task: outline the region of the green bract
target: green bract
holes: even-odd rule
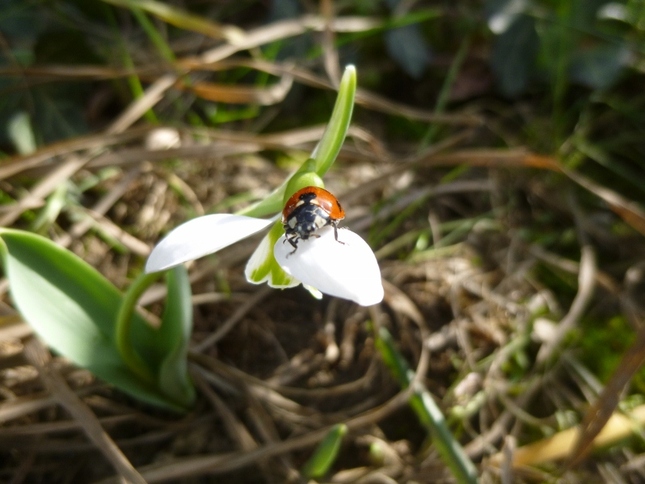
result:
[[[339,87],[339,91],[331,118],[320,141],[312,153],[311,157],[286,181],[263,200],[237,214],[255,217],[261,217],[281,212],[286,200],[300,189],[309,186],[324,187],[322,176],[330,169],[339,153],[347,133],[352,116],[356,86],[356,71],[354,66],[347,66]],[[285,288],[292,287],[300,283],[285,272],[276,261],[273,252],[274,244],[283,233],[282,222],[278,220],[272,229],[262,241],[250,259],[245,272],[248,281],[256,284],[267,283],[272,287]]]
[[[186,372],[186,351],[192,324],[192,309],[190,299],[190,289],[185,268],[178,267],[167,273],[168,298],[160,329],[152,328],[135,310],[129,314],[128,335],[120,340],[130,344],[133,352],[144,367],[135,368],[123,358],[117,344],[116,321],[123,299],[121,292],[97,271],[75,255],[47,239],[31,233],[8,229],[0,229],[1,248],[4,266],[14,304],[25,320],[50,347],[76,364],[140,400],[177,411],[184,411],[192,405],[195,397],[194,390]]]
[[[296,173],[277,188],[263,200],[242,210],[237,214],[255,217],[262,217],[280,212],[282,210],[285,197],[287,198],[299,189],[310,185],[303,185],[295,187],[292,181],[295,177],[314,172],[320,178],[330,169],[339,153],[347,133],[350,123],[353,110],[357,81],[356,70],[354,66],[347,66],[340,83],[337,99],[330,120],[320,141],[311,156]],[[315,186],[323,186],[316,183],[311,183]]]
[[[312,186],[324,188],[324,183],[322,179],[313,169],[315,166],[315,160],[309,158],[302,166],[289,180],[287,183],[283,199],[283,206],[294,193],[305,187]]]

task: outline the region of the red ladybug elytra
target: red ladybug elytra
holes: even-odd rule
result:
[[[297,243],[299,239],[307,240],[310,236],[317,236],[314,232],[327,225],[332,225],[336,241],[342,244],[338,239],[338,222],[345,218],[345,212],[336,197],[326,190],[318,187],[310,186],[298,191],[289,198],[282,213],[282,221],[285,230],[286,240],[295,248],[290,254],[294,253],[298,247]]]

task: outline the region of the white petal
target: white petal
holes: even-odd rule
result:
[[[347,229],[339,229],[338,237],[342,244],[335,240],[333,227],[325,227],[317,233],[321,236],[298,241],[298,249],[292,254],[293,248],[289,243],[283,243],[284,236],[279,239],[274,247],[275,258],[285,271],[309,286],[313,287],[326,294],[352,300],[363,306],[367,306],[379,303],[383,299],[384,293],[379,266],[374,254],[368,244],[357,234]]]
[[[275,241],[279,239],[284,230],[277,223],[265,236],[249,259],[245,269],[245,274],[247,281],[253,284],[259,284],[266,283],[271,287],[283,289],[298,286],[300,282],[284,271],[274,258],[273,249]]]
[[[316,288],[312,286],[305,284],[303,284],[303,286],[315,299],[322,300],[323,296],[323,294]]]
[[[146,263],[145,272],[149,273],[163,270],[217,251],[251,235],[265,228],[274,221],[230,214],[214,214],[198,217],[188,221],[171,231],[160,243],[155,246]]]

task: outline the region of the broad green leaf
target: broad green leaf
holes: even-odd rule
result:
[[[5,272],[8,279],[13,302],[23,317],[50,347],[77,365],[88,369],[98,377],[118,387],[132,396],[152,404],[175,410],[185,410],[183,402],[172,401],[157,388],[141,380],[123,362],[116,348],[114,326],[122,298],[121,293],[97,271],[75,255],[49,240],[35,234],[9,229],[0,229],[1,246]],[[155,330],[149,327],[139,315],[133,314],[133,326],[151,340],[154,336]],[[138,352],[145,357],[145,352],[138,348]]]

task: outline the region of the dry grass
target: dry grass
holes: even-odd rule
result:
[[[5,482],[118,482],[117,474],[136,482],[298,482],[300,468],[333,423],[345,422],[350,430],[327,482],[450,482],[454,481],[407,404],[408,393],[398,388],[374,347],[374,327],[388,327],[406,357],[441,406],[469,456],[478,464],[482,482],[579,482],[586,481],[641,482],[645,477],[639,454],[643,441],[619,445],[571,468],[565,465],[572,443],[554,460],[530,460],[513,469],[514,449],[578,424],[603,387],[590,365],[595,347],[571,346],[571,331],[584,332],[619,315],[637,327],[640,323],[640,272],[624,285],[619,276],[642,258],[645,218],[641,208],[623,196],[519,144],[513,149],[496,149],[493,139],[506,126],[494,116],[487,117],[468,106],[446,115],[395,102],[373,92],[360,91],[355,125],[334,169],[326,181],[348,209],[347,225],[367,236],[380,258],[386,294],[384,303],[368,309],[337,299],[314,300],[301,288],[279,291],[248,285],[242,270],[258,239],[250,240],[190,265],[195,321],[190,369],[200,395],[192,413],[179,417],[139,404],[37,345],[29,328],[12,309],[5,282],[0,331],[0,416],[1,480]],[[147,84],[145,95],[128,106],[100,133],[43,147],[32,155],[9,158],[0,168],[0,188],[17,202],[3,205],[0,220],[4,226],[24,227],[62,182],[90,186],[47,227],[47,235],[82,257],[122,289],[139,272],[150,248],[166,231],[187,218],[210,211],[233,211],[269,193],[314,146],[323,126],[259,133],[295,85],[321,90],[334,85],[334,73],[283,63],[235,58],[235,54],[311,29],[329,32],[371,29],[373,20],[306,18],[224,35],[227,41],[211,50],[179,60],[168,72],[143,66],[136,71]],[[232,123],[231,128],[145,127],[139,120],[153,106],[166,106],[181,95],[275,106],[255,123]],[[418,143],[382,140],[386,115],[439,123],[446,128],[441,141],[425,149]],[[273,87],[228,89],[210,82],[206,72],[242,67],[279,76]],[[20,74],[34,80],[58,77],[119,78],[132,73],[110,69],[44,68]],[[626,382],[641,365],[639,346],[613,391],[614,403],[604,409],[608,419]],[[141,301],[152,313],[159,313],[165,289],[155,286]],[[543,235],[566,241],[552,251],[540,240]],[[325,42],[325,66],[339,54]],[[608,219],[615,225],[624,219],[623,233],[610,233]],[[276,163],[276,153],[292,161]]]

